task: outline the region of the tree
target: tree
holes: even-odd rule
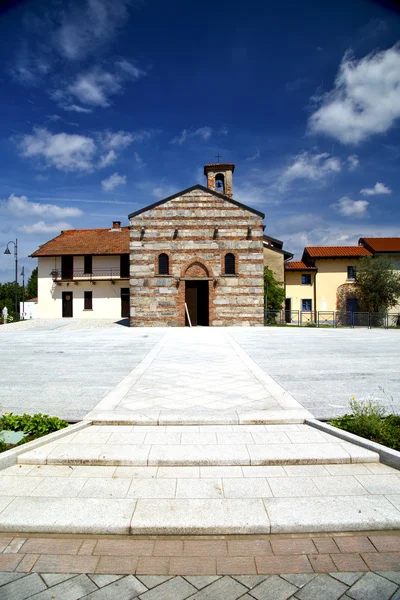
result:
[[[275,279],[274,273],[268,267],[264,267],[264,284],[265,306],[265,311],[277,311],[277,312],[282,310],[285,298],[285,293],[283,283]]]
[[[371,312],[386,312],[391,308],[396,305],[400,296],[400,276],[393,268],[392,262],[384,257],[374,257],[367,256],[361,258],[358,263],[354,288],[362,311]]]
[[[26,300],[29,300],[37,297],[38,295],[38,267],[34,268],[28,281],[25,291],[25,296]]]
[[[19,314],[15,312],[15,293],[16,291],[15,286],[15,282],[7,282],[0,285],[0,321],[1,319],[1,310],[5,307],[7,307],[9,315],[15,320],[19,320]],[[22,286],[18,285],[18,302],[22,301]]]

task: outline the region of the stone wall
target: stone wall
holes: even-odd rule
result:
[[[192,278],[200,277],[208,281],[209,297],[209,324],[214,326],[231,325],[263,325],[263,233],[261,216],[236,205],[202,188],[196,188],[131,218],[130,248],[131,258],[131,326],[185,326],[185,277]],[[224,275],[224,259],[227,252],[233,252],[236,260],[236,275]],[[158,256],[165,252],[169,257],[169,275],[158,275]]]

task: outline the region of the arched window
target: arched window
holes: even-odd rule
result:
[[[169,258],[167,254],[163,253],[159,255],[158,264],[158,273],[161,275],[168,275],[169,273]]]
[[[235,258],[234,254],[228,252],[225,256],[225,274],[232,275],[236,274],[235,273]]]
[[[223,174],[222,173],[218,173],[215,178],[215,188],[217,192],[224,194],[225,192],[225,178]]]

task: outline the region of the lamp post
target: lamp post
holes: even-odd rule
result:
[[[6,249],[3,254],[5,254],[11,255],[11,251],[9,249],[9,244],[14,244],[15,269],[15,312],[17,316],[18,314],[18,242],[16,238],[15,242],[10,240],[7,244]]]
[[[25,311],[24,307],[25,301],[24,297],[25,295],[25,281],[24,266],[23,266],[21,271],[23,291],[22,300],[22,319],[25,320]]]

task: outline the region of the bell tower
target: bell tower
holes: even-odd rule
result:
[[[206,164],[204,167],[204,173],[207,178],[207,186],[209,189],[225,195],[232,198],[232,177],[235,167],[235,165],[231,163],[215,163],[213,164]]]

